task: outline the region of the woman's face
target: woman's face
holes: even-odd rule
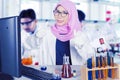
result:
[[[58,6],[56,10],[54,10],[54,16],[56,21],[56,25],[61,26],[66,25],[68,22],[69,15],[67,10],[65,10],[62,6]]]

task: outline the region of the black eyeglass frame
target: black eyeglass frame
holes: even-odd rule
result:
[[[23,25],[27,25],[31,24],[34,20],[33,18],[33,20],[26,22],[22,22],[19,24]]]
[[[61,12],[58,10],[53,10],[54,16],[58,16],[61,15],[62,17],[66,17],[68,15],[66,14],[70,14],[69,13],[65,11]]]

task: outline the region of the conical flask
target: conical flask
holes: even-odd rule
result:
[[[73,76],[71,72],[71,67],[69,61],[69,56],[64,55],[63,57],[63,61],[62,72],[62,77],[65,78],[69,78]]]

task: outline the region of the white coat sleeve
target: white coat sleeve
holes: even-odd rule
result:
[[[95,52],[94,51],[94,50],[91,45],[90,46],[89,40],[85,34],[86,33],[81,32],[77,32],[75,36],[75,39],[74,37],[72,44],[73,42],[73,45],[77,51],[78,53],[82,58],[82,59],[86,61],[87,59],[93,56]]]

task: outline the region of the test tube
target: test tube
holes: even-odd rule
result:
[[[95,68],[95,56],[93,56],[92,59],[92,68]],[[96,76],[95,74],[95,70],[93,70],[92,73],[92,80],[95,80]]]
[[[114,67],[114,58],[113,54],[114,56],[113,52],[109,52],[110,60],[110,66],[113,67]],[[114,68],[109,70],[110,76],[112,79],[115,79],[115,69]]]

